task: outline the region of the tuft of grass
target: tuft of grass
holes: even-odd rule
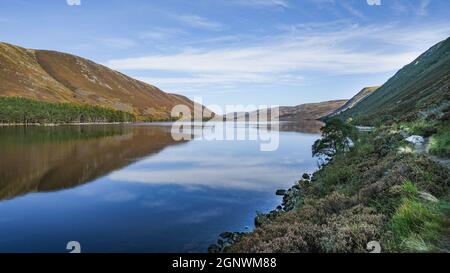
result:
[[[392,217],[389,228],[392,235],[391,246],[395,250],[407,252],[424,252],[431,251],[435,248],[434,243],[439,237],[442,230],[442,215],[439,208],[436,204],[427,203],[418,199],[418,191],[415,185],[411,182],[407,182],[402,185],[402,192],[403,198],[400,205]]]
[[[423,136],[428,137],[436,133],[436,124],[437,123],[428,121],[422,120],[418,120],[414,121],[402,124],[400,127],[402,129],[413,135],[419,135]]]
[[[417,187],[410,181],[406,181],[401,187],[401,191],[404,196],[408,198],[416,198],[418,195],[418,191]]]
[[[429,150],[431,154],[437,155],[439,156],[450,157],[450,130],[443,130],[433,136],[430,142]]]

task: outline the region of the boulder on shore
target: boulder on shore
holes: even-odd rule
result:
[[[424,143],[425,141],[425,139],[421,136],[415,135],[413,135],[409,137],[404,140],[412,144],[416,145],[420,145]]]

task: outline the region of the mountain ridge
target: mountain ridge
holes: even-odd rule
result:
[[[354,107],[355,106],[374,92],[380,87],[378,86],[374,86],[370,87],[366,87],[364,88],[349,100],[342,106],[326,117],[332,117],[338,115],[343,112]]]
[[[400,120],[412,120],[418,117],[426,118],[431,115],[443,115],[446,108],[450,106],[450,37],[431,47],[412,62],[401,69],[383,85],[352,108],[345,111],[337,116],[343,120],[351,118],[361,125],[373,125],[374,122],[382,122]]]
[[[41,101],[56,103],[74,103],[105,107],[134,114],[142,119],[170,119],[170,113],[173,107],[180,104],[188,106],[193,112],[195,103],[184,96],[165,92],[154,86],[134,79],[122,73],[87,59],[70,54],[56,51],[29,49],[14,45],[0,42],[0,91],[0,96],[13,97],[21,97]],[[199,109],[205,109],[202,105]]]
[[[301,104],[296,106],[283,106],[277,107],[279,111],[278,117],[271,117],[273,118],[277,118],[281,121],[288,121],[293,122],[306,121],[310,120],[311,121],[318,120],[324,116],[326,116],[330,114],[334,111],[349,101],[347,100],[331,100],[322,102]],[[244,120],[247,116],[251,117],[255,119],[262,110],[256,110],[258,111],[246,112],[239,112],[231,113],[224,115],[219,118],[225,118],[228,120]]]

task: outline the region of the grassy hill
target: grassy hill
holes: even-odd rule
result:
[[[374,92],[380,87],[378,86],[374,86],[376,87],[365,87],[352,98],[343,105],[333,112],[332,114],[328,115],[330,117],[335,116],[343,112],[356,106],[359,102],[363,100]]]
[[[297,253],[320,252],[329,253],[352,252],[368,253],[369,242],[378,242],[382,253],[391,252],[435,252],[450,253],[450,170],[448,165],[450,152],[450,38],[433,47],[401,70],[384,85],[337,116],[339,119],[329,118],[326,125],[322,130],[322,139],[313,144],[314,155],[331,155],[330,161],[312,175],[306,174],[284,195],[282,204],[271,212],[258,214],[255,219],[255,230],[248,233],[234,233],[230,245],[221,248],[213,245],[209,248],[210,252],[273,253]],[[423,136],[425,142],[421,145],[414,145],[406,141],[406,137],[417,134]],[[358,125],[375,125],[371,132],[360,132],[343,120]],[[360,93],[346,105],[358,100],[364,92]],[[348,138],[352,139],[352,145],[346,144]]]
[[[53,103],[70,103],[103,107],[134,114],[140,119],[170,119],[170,111],[175,105],[183,104],[193,109],[194,103],[185,97],[164,92],[156,87],[131,78],[123,74],[83,58],[68,54],[52,51],[28,49],[0,42],[0,97],[19,97]]]
[[[424,118],[436,115],[438,119],[443,115],[450,105],[450,37],[434,46],[424,53],[411,63],[400,70],[382,86],[366,98],[352,108],[339,115],[341,119],[353,118],[354,122],[363,125],[372,125],[376,123],[414,120],[419,117]]]

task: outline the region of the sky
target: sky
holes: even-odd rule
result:
[[[0,0],[0,41],[14,44],[29,48],[57,50],[87,58],[138,79],[154,85],[165,91],[182,94],[201,101],[207,105],[293,105],[337,99],[348,99],[364,87],[383,84],[400,69],[436,43],[450,36],[450,1],[446,0],[190,0]]]

